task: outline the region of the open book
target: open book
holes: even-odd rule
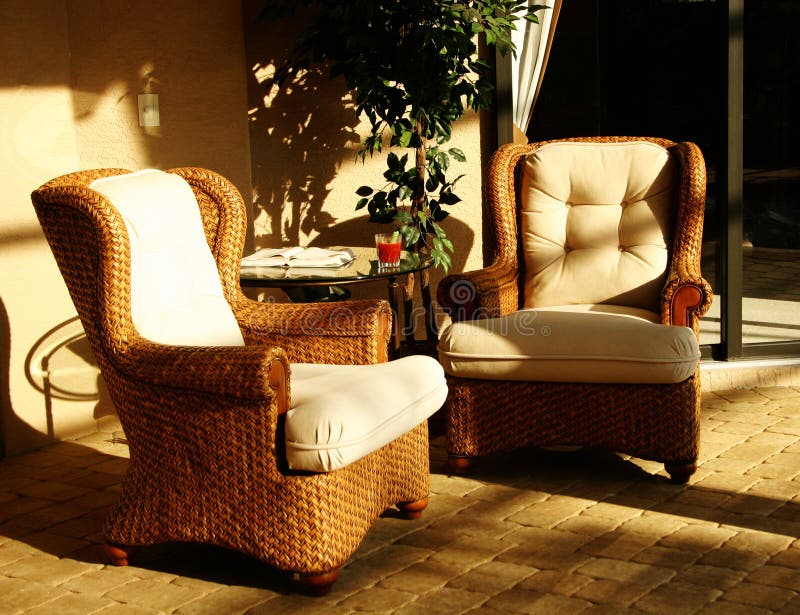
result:
[[[315,247],[291,247],[287,248],[268,248],[262,249],[242,259],[242,267],[292,267],[315,268],[336,268],[348,263],[355,259],[355,255],[348,249],[334,250]]]

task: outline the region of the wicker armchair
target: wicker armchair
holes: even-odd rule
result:
[[[179,168],[168,171],[186,180],[199,206],[203,229],[221,280],[222,290],[241,332],[242,345],[168,345],[145,340],[134,325],[131,309],[131,245],[121,215],[103,195],[88,186],[96,179],[129,173],[119,168],[74,173],[51,180],[32,193],[33,204],[94,351],[129,444],[130,462],[120,497],[105,525],[106,553],[114,564],[126,565],[136,547],[166,542],[201,542],[238,550],[292,575],[309,593],[325,593],[376,519],[393,505],[407,518],[417,518],[427,503],[430,477],[426,420],[376,450],[336,470],[316,472],[290,469],[286,450],[287,410],[291,415],[290,373],[305,367],[294,364],[373,364],[386,361],[391,315],[387,301],[356,301],[345,304],[271,304],[252,301],[241,293],[239,273],[246,228],[245,206],[237,190],[219,174],[197,168]],[[307,386],[306,398],[318,392]],[[322,388],[317,397],[330,394]]]
[[[712,292],[699,270],[705,195],[705,164],[696,145],[651,138],[600,137],[502,146],[491,160],[489,205],[494,253],[491,263],[482,270],[448,276],[438,285],[438,300],[454,321],[443,333],[438,351],[448,377],[447,446],[452,472],[467,470],[473,458],[532,446],[573,445],[608,449],[664,463],[673,481],[685,482],[695,470],[699,446],[699,319],[710,306]],[[682,375],[674,377],[638,355],[659,350],[660,345],[682,345]],[[621,358],[621,337],[636,329],[625,351],[635,355],[622,370],[613,363]],[[614,193],[600,197],[606,211],[577,205],[594,204],[592,191]],[[636,170],[642,151],[656,170]],[[539,337],[512,333],[511,329],[525,326]],[[639,181],[644,195],[629,196]],[[647,236],[639,242],[630,239],[636,232]],[[607,157],[619,154],[621,164]],[[571,346],[562,341],[571,334]],[[649,369],[662,372],[651,377]]]

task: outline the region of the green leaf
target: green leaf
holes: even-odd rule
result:
[[[397,222],[398,222],[404,225],[413,223],[413,219],[410,213],[406,211],[399,211],[396,218]]]
[[[460,162],[466,162],[467,159],[464,153],[461,149],[453,147],[448,150],[449,154],[455,159]]]
[[[401,178],[402,174],[401,170],[389,168],[383,174],[384,178],[393,183],[397,183],[400,178]]]
[[[405,244],[406,246],[410,246],[416,243],[420,236],[420,232],[418,228],[408,225],[407,226],[401,227],[400,231],[404,238]]]
[[[400,201],[404,200],[409,199],[413,196],[413,189],[409,186],[404,184],[398,187],[398,197]]]
[[[355,207],[355,210],[359,210],[365,207],[367,204],[369,200],[369,199],[365,197],[360,199],[359,199]]]
[[[441,250],[431,250],[431,256],[433,257],[434,265],[443,269],[445,273],[449,273],[449,269],[452,264],[452,261],[449,255],[445,252]]]
[[[404,130],[399,135],[396,140],[397,145],[403,147],[407,147],[410,145],[413,135],[412,131]]]
[[[359,196],[365,197],[369,196],[374,192],[373,188],[369,187],[370,186],[363,185],[356,190],[356,194]]]

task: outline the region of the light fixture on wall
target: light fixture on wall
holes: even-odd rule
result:
[[[155,127],[160,126],[160,120],[158,94],[148,93],[138,94],[139,125],[143,127]]]

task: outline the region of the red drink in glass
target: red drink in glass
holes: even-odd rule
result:
[[[379,266],[395,266],[399,265],[400,258],[401,254],[402,242],[401,238],[399,234],[395,235],[391,233],[376,234],[375,239]]]

